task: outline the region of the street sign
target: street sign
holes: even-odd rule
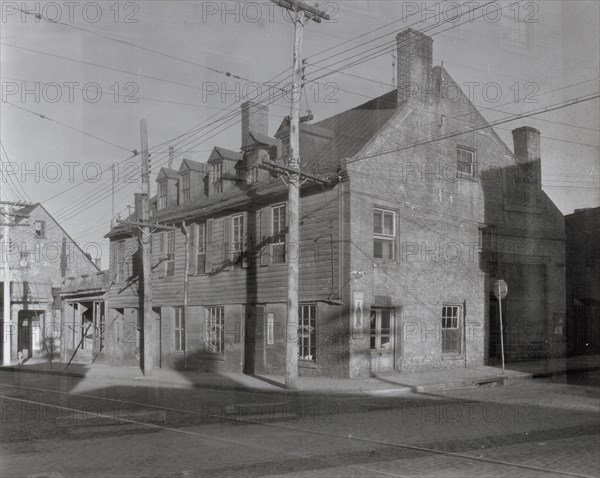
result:
[[[494,284],[494,294],[497,299],[504,299],[506,296],[508,292],[508,288],[506,283],[504,280],[500,279],[501,280],[497,280]]]

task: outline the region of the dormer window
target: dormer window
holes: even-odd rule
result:
[[[222,185],[223,163],[219,162],[212,165],[212,180],[214,191],[218,192],[222,192]]]
[[[182,175],[181,179],[182,187],[181,185],[182,203],[186,204],[190,202],[191,195],[190,186],[190,175],[189,173]]]
[[[159,193],[158,210],[163,209],[167,207],[167,183],[168,182],[164,181],[158,184]]]

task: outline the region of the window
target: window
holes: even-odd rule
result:
[[[274,315],[273,313],[269,313],[268,315],[267,313],[267,329],[266,333],[267,345],[274,345]]]
[[[45,222],[43,221],[35,221],[34,225],[35,229],[34,236],[36,238],[45,238]]]
[[[396,228],[395,212],[381,209],[375,209],[373,215],[374,252],[374,258],[380,260],[391,261],[395,261],[395,250]]]
[[[315,327],[316,305],[299,305],[298,316],[298,342],[299,358],[305,360],[316,361],[316,340]]]
[[[475,153],[474,151],[458,147],[457,150],[457,170],[458,176],[469,177],[475,177]]]
[[[207,309],[206,324],[206,340],[208,352],[220,354],[224,353],[224,307],[212,307]]]
[[[272,213],[272,238],[271,251],[272,263],[285,263],[286,233],[286,204],[274,206],[271,208]]]
[[[174,274],[175,245],[175,231],[169,231],[163,234],[166,234],[166,245],[165,268],[165,276],[173,276]]]
[[[181,352],[185,351],[185,325],[184,312],[182,307],[176,307],[175,310],[175,351]]]
[[[158,186],[159,190],[159,195],[158,210],[163,209],[167,207],[167,181],[162,181],[164,182],[160,182]]]
[[[206,250],[207,230],[206,223],[198,224],[197,246],[197,258],[196,265],[197,269],[196,274],[204,274],[206,269]]]
[[[20,266],[24,268],[28,267],[29,265],[29,252],[21,252],[20,255]]]
[[[244,234],[243,214],[238,214],[240,215],[233,216],[231,222],[231,260],[234,265],[240,262],[242,252],[243,244],[243,232]]]
[[[212,165],[212,176],[213,190],[216,192],[222,192],[222,178],[223,166],[221,162]]]
[[[461,319],[462,315],[462,306],[458,305],[449,305],[442,308],[442,353],[451,353],[460,354],[462,349]]]
[[[181,179],[182,183],[181,193],[182,195],[182,204],[186,204],[190,202],[191,197],[190,184],[190,174],[188,173],[183,175]]]
[[[117,241],[112,246],[112,256],[111,260],[113,267],[114,279],[116,283],[125,281],[129,276],[131,272],[130,261],[132,259],[131,252],[128,251],[125,241]]]
[[[478,245],[480,251],[490,250],[494,250],[496,247],[496,228],[493,226],[480,226],[479,229]]]

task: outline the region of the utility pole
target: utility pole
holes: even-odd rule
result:
[[[111,230],[114,225],[115,215],[115,170],[114,163],[111,167],[112,173],[112,179],[111,200]]]
[[[0,216],[2,220],[0,224],[3,226],[2,254],[3,264],[3,347],[3,364],[7,365],[11,364],[13,327],[11,315],[10,275],[10,266],[9,262],[10,256],[10,227],[19,225],[26,226],[30,224],[16,224],[13,218],[26,218],[26,216],[15,214],[11,211],[11,207],[23,207],[31,204],[28,203],[0,201],[0,205],[2,208]]]
[[[156,342],[153,331],[153,323],[151,271],[151,255],[150,248],[151,234],[149,225],[144,225],[141,229],[142,260],[143,278],[143,326],[142,330],[143,346],[143,366],[142,370],[145,376],[152,375],[153,367],[154,363],[153,359],[156,348]],[[148,223],[150,217],[149,196],[150,192],[149,173],[149,162],[147,132],[147,127],[146,120],[142,119],[140,124],[141,130],[141,158],[142,162],[141,166],[142,182],[142,215],[141,219],[142,223]]]
[[[303,32],[304,23],[310,19],[320,23],[322,19],[329,20],[329,16],[323,12],[298,0],[270,0],[276,4],[290,11],[294,17],[294,43],[292,92],[290,120],[290,150],[288,186],[288,232],[289,242],[288,251],[296,253],[288,254],[288,267],[287,310],[286,319],[286,355],[285,386],[289,389],[296,389],[298,380],[298,342],[297,338],[298,328],[299,252],[299,220],[300,154],[299,149],[300,97],[302,89],[302,54]]]

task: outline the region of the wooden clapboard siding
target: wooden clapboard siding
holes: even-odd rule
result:
[[[250,260],[250,267],[244,268],[227,264],[223,241],[225,236],[224,224],[229,221],[223,217],[214,217],[212,223],[213,243],[207,247],[207,254],[212,254],[212,271],[202,275],[189,275],[188,305],[201,305],[258,302],[285,302],[287,286],[287,264],[260,265],[260,255],[252,244],[260,245],[261,236],[270,235],[263,232],[260,217],[270,205],[250,211],[246,218],[253,222],[254,236],[247,239],[250,251],[255,257]],[[338,275],[338,254],[334,252],[332,264],[330,251],[332,238],[337,249],[338,227],[338,193],[336,188],[302,195],[301,203],[300,250],[300,300],[310,300],[336,298],[340,287]],[[164,255],[160,250],[159,235],[155,234],[153,240],[153,300],[156,306],[181,305],[183,301],[185,258],[185,236],[181,230],[176,230],[175,274],[171,277],[159,277],[159,269],[165,265],[159,262]],[[283,202],[279,200],[272,203],[274,205]],[[236,211],[227,211],[228,216]]]
[[[140,302],[138,288],[139,275],[141,271],[138,249],[137,248],[137,238],[129,236],[120,236],[117,241],[111,241],[109,275],[111,282],[107,293],[107,297],[110,307],[140,307]],[[129,275],[117,281],[117,264],[113,262],[112,248],[120,241],[124,241],[124,250],[129,262]]]

